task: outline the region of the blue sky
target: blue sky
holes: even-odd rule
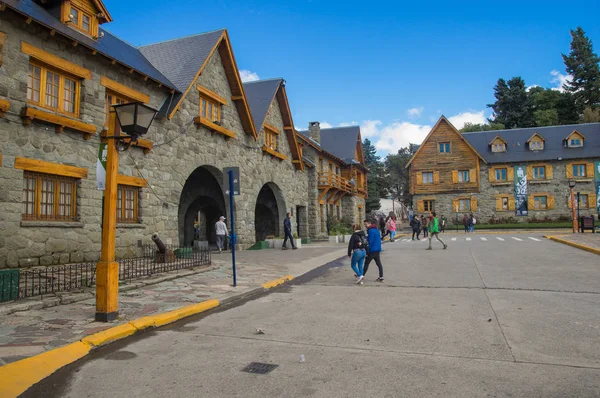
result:
[[[310,121],[319,121],[325,126],[336,126],[353,123],[361,125],[362,134],[375,142],[382,156],[412,142],[419,143],[442,113],[460,128],[466,121],[481,122],[492,113],[485,105],[494,101],[493,88],[498,78],[524,77],[527,85],[558,87],[565,74],[561,53],[569,52],[569,30],[581,25],[594,43],[596,53],[600,53],[600,2],[587,0],[570,3],[554,1],[468,1],[452,2],[436,1],[409,3],[394,1],[369,2],[312,0],[300,1],[215,0],[211,1],[104,0],[115,21],[103,27],[136,46],[222,28],[228,29],[237,63],[245,78],[285,77],[295,125],[304,129]]]

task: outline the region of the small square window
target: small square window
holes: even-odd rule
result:
[[[579,208],[588,208],[588,195],[586,194],[580,194],[579,197]]]
[[[529,146],[530,150],[542,150],[543,148],[543,142],[541,141],[533,141],[529,143]]]
[[[459,202],[459,211],[470,211],[471,207],[471,200],[469,199],[460,199]]]
[[[423,203],[423,207],[424,211],[429,212],[435,211],[434,210],[434,201],[432,200],[424,200]]]
[[[547,203],[547,197],[545,196],[537,196],[535,197],[534,198],[534,209],[539,210],[543,210],[548,208]]]
[[[442,153],[450,153],[450,143],[448,142],[442,142],[444,143],[439,143],[439,152]]]
[[[572,165],[573,175],[575,177],[586,177],[586,165],[584,164],[574,164],[576,165]]]
[[[582,140],[578,138],[574,138],[569,141],[569,147],[581,147],[582,145]]]
[[[492,145],[492,152],[505,152],[506,150],[505,144],[503,143],[497,143]]]
[[[469,171],[467,170],[459,170],[458,173],[458,181],[462,183],[463,182],[469,182],[470,180]]]
[[[507,197],[502,197],[502,210],[509,210],[509,198]]]
[[[533,167],[533,179],[538,180],[542,180],[546,178],[545,167],[546,166],[536,166],[538,167]]]
[[[500,182],[503,181],[507,181],[507,170],[506,168],[503,168],[499,169],[495,169],[495,180]]]
[[[433,172],[424,172],[422,173],[423,179],[423,183],[426,184],[432,184],[433,182]]]

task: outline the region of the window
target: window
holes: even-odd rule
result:
[[[90,35],[92,34],[91,28],[92,26],[92,16],[86,13],[75,7],[71,6],[70,9],[70,22],[73,27],[86,33]]]
[[[458,173],[458,182],[468,182],[470,181],[469,176],[469,171],[467,170],[459,170]]]
[[[533,179],[540,180],[546,179],[545,166],[536,166],[534,167],[533,168]]]
[[[434,211],[434,200],[423,200],[423,210],[427,212],[430,212]]]
[[[123,104],[131,101],[128,100],[118,96],[118,95],[109,91],[108,90],[106,94],[105,109],[105,126],[108,126],[110,118],[110,116],[111,106],[114,105]]]
[[[492,152],[505,152],[506,148],[504,143],[494,143],[492,146]]]
[[[117,223],[139,223],[138,214],[138,205],[139,189],[138,187],[123,185],[118,185],[117,198]]]
[[[586,165],[584,164],[574,164],[573,166],[572,164],[573,176],[576,177],[586,177]]]
[[[535,196],[534,199],[534,209],[537,210],[544,210],[548,209],[548,200],[547,196]]]
[[[469,199],[460,199],[458,200],[459,204],[459,211],[470,211],[471,209],[471,200]]]
[[[424,172],[422,173],[423,179],[423,184],[433,184],[433,172]]]
[[[274,150],[277,150],[277,142],[278,134],[274,131],[270,130],[272,129],[265,128],[264,130],[265,136],[265,145],[270,148]]]
[[[499,168],[501,169],[496,169],[494,170],[495,174],[495,180],[498,181],[507,181],[507,169],[505,168]]]
[[[449,142],[445,142],[443,143],[439,143],[439,152],[442,153],[450,153],[450,144]]]
[[[324,168],[324,163],[322,158],[319,158],[319,170],[320,172],[324,172],[325,171]]]
[[[529,144],[530,151],[531,150],[533,151],[538,150],[542,150],[543,148],[543,141],[531,141]]]
[[[579,197],[579,208],[588,208],[588,195],[586,194],[580,194]]]
[[[76,219],[76,185],[77,179],[70,177],[66,177],[25,171],[24,175],[24,179],[22,195],[22,220],[29,220],[60,221],[72,221]]]
[[[200,99],[201,105],[201,117],[206,118],[212,122],[221,123],[221,104],[213,100],[203,96],[202,95]]]
[[[59,112],[75,116],[77,116],[79,108],[79,89],[80,81],[70,76],[44,66],[33,63],[30,63],[27,81],[27,98],[28,102]]]
[[[501,209],[504,210],[509,210],[509,197],[502,197],[501,200]]]
[[[582,140],[579,138],[573,138],[569,140],[569,147],[579,147],[583,146],[582,144]]]

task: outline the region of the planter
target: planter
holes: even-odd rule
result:
[[[343,239],[344,238],[343,242],[344,240],[344,243],[349,243],[352,236],[353,235],[344,235]]]
[[[204,241],[194,240],[194,248],[200,250],[208,250],[209,248],[209,243],[208,241]]]
[[[336,236],[329,236],[329,243],[339,243],[339,236],[335,235]]]

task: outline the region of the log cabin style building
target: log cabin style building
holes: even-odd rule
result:
[[[362,153],[336,153],[336,146],[321,147],[320,143],[305,140],[295,129],[283,78],[249,83],[242,83],[228,33],[225,29],[138,47],[132,46],[103,28],[113,19],[101,0],[2,0],[0,10],[0,268],[97,261],[101,242],[102,191],[97,190],[96,171],[99,147],[104,137],[114,135],[115,118],[110,105],[137,101],[159,110],[149,132],[126,152],[119,153],[117,228],[117,256],[137,255],[140,245],[151,243],[151,235],[158,232],[167,245],[190,246],[194,240],[214,242],[214,224],[220,215],[236,214],[238,244],[243,249],[268,236],[283,236],[282,224],[287,211],[294,215],[294,231],[300,237],[318,237],[327,233],[321,215],[326,202],[353,222],[362,221],[367,182]],[[240,167],[240,191],[231,210],[223,187],[223,168]],[[319,182],[319,157],[337,162],[342,174]],[[360,131],[356,127],[351,136],[359,149]],[[360,185],[346,185],[355,175]]]
[[[570,199],[569,181],[575,182],[575,192],[580,192],[579,209],[581,216],[593,215],[597,216],[600,208],[600,123],[541,127],[468,133],[461,133],[442,115],[408,163],[410,179],[410,192],[413,196],[413,208],[418,215],[434,211],[453,220],[457,212],[461,221],[463,214],[473,213],[482,222],[500,222],[508,220],[515,222],[529,222],[535,220],[570,220],[573,204]]]

